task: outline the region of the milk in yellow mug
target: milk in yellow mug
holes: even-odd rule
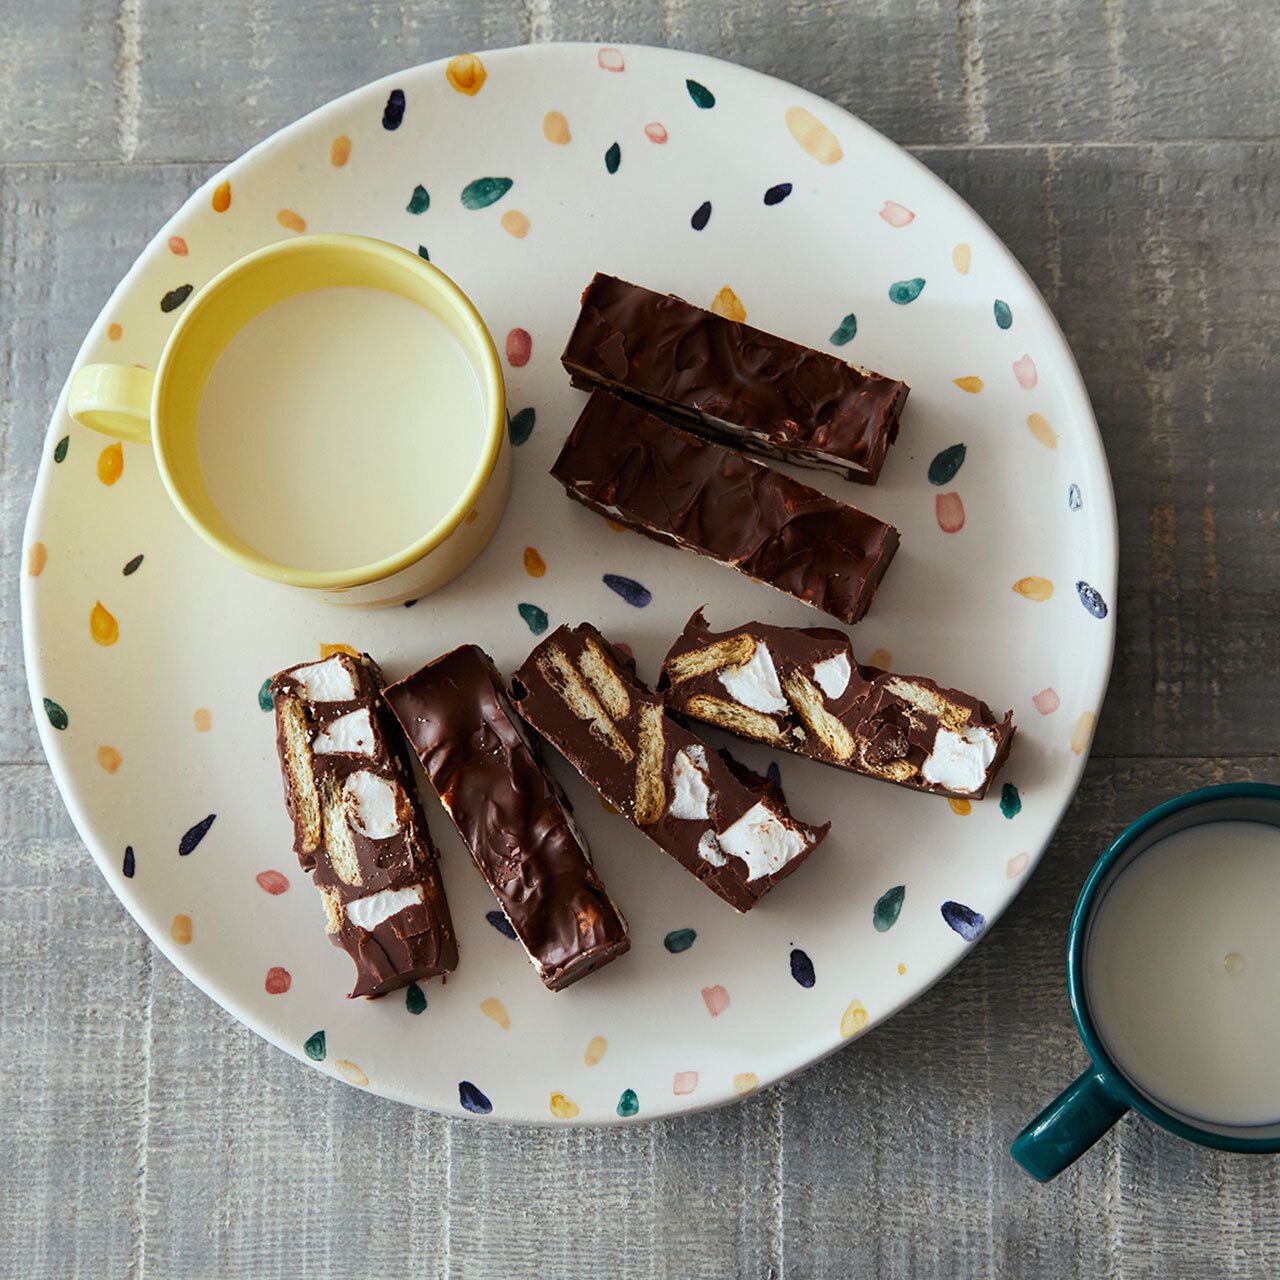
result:
[[[189,298],[154,371],[109,364],[84,365],[71,379],[68,408],[77,422],[114,437],[151,444],[166,491],[188,524],[221,555],[250,572],[345,605],[388,605],[424,595],[448,583],[480,553],[497,527],[507,500],[510,465],[503,380],[495,345],[475,307],[453,281],[419,256],[380,240],[344,235],[311,235],[276,243],[236,261]]]

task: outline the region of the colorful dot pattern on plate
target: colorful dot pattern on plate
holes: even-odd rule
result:
[[[34,708],[61,787],[77,800],[87,840],[122,898],[189,974],[238,1016],[338,1081],[457,1114],[561,1124],[655,1117],[745,1097],[864,1030],[930,985],[988,929],[1029,874],[1065,805],[1096,727],[1114,622],[1114,555],[1110,491],[1095,426],[1054,321],[999,243],[937,182],[835,107],[750,72],[683,53],[627,47],[543,47],[456,55],[373,85],[267,143],[206,183],[162,232],[92,329],[82,358],[156,364],[163,340],[215,272],[268,239],[338,229],[390,239],[458,276],[493,332],[507,385],[513,495],[495,537],[474,568],[414,608],[345,615],[238,574],[186,533],[162,498],[147,449],[104,439],[53,415],[21,563]],[[823,766],[788,756],[782,767],[796,812],[833,823],[829,843],[759,911],[739,920],[564,775],[605,883],[632,921],[633,950],[569,997],[547,995],[446,821],[430,810],[464,959],[446,983],[414,982],[381,1002],[347,1001],[342,957],[327,944],[309,885],[292,892],[295,861],[274,765],[269,672],[323,650],[369,649],[393,677],[461,642],[480,642],[508,674],[552,626],[588,618],[634,655],[647,681],[685,618],[704,602],[713,626],[750,616],[797,626],[828,620],[716,566],[647,542],[570,504],[546,473],[581,402],[559,365],[560,344],[580,289],[598,267],[679,292],[733,321],[749,322],[907,379],[914,391],[881,485],[854,499],[899,526],[916,553],[899,559],[854,651],[874,665],[941,675],[1018,715],[1020,743],[987,800],[942,802],[884,786],[837,787]],[[892,835],[842,859],[855,792],[860,820]],[[230,616],[254,620],[214,647],[174,639],[224,633]],[[965,618],[962,635],[939,649],[938,617]],[[845,496],[844,481],[812,472],[818,486]],[[183,690],[181,698],[139,698],[144,688]],[[779,781],[778,760],[749,761]],[[875,642],[892,636],[899,667]]]

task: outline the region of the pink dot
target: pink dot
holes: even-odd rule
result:
[[[717,1017],[728,1009],[730,1002],[730,998],[726,989],[721,984],[701,989],[701,995],[712,1018]]]
[[[1006,871],[1006,878],[1010,880],[1016,878],[1026,870],[1029,862],[1029,854],[1024,852],[1015,856],[1008,861]]]
[[[282,967],[275,966],[269,969],[266,975],[264,986],[268,994],[277,995],[285,993],[290,989],[292,980],[289,971]]]
[[[1024,354],[1020,359],[1014,362],[1013,369],[1016,379],[1022,388],[1029,390],[1036,386],[1038,379],[1038,375],[1035,363],[1030,356]]]
[[[634,658],[634,654],[631,646],[624,642],[614,642],[614,647],[625,654],[628,658]]]
[[[598,64],[601,69],[612,72],[622,72],[625,68],[623,56],[617,47],[604,47],[598,51]]]
[[[665,127],[659,122],[654,121],[645,125],[644,130],[646,137],[652,142],[659,145],[664,144],[668,141],[669,135]]]
[[[937,495],[935,504],[937,521],[943,532],[950,534],[958,533],[963,527],[965,522],[965,512],[959,493],[951,492]]]
[[[281,873],[274,870],[268,870],[260,873],[255,877],[258,884],[266,893],[273,895],[278,895],[287,891],[289,887],[289,880]]]
[[[694,1071],[676,1072],[673,1079],[673,1094],[678,1095],[686,1095],[691,1093],[696,1089],[698,1081],[698,1073]]]
[[[511,329],[506,337],[505,350],[507,361],[512,368],[520,368],[525,366],[530,359],[532,348],[532,339],[528,331],[522,328],[517,327]]]
[[[892,227],[899,228],[907,226],[916,216],[913,211],[894,201],[887,200],[878,215]]]
[[[1053,688],[1049,687],[1034,695],[1032,701],[1038,712],[1048,716],[1060,708],[1060,697]]]

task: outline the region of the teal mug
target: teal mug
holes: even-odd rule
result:
[[[1027,1172],[1042,1182],[1049,1181],[1085,1152],[1132,1109],[1177,1136],[1208,1147],[1244,1153],[1280,1153],[1280,1118],[1265,1124],[1221,1124],[1194,1117],[1160,1101],[1125,1074],[1106,1045],[1090,1007],[1088,966],[1090,934],[1100,905],[1121,874],[1154,844],[1179,832],[1208,823],[1242,821],[1280,827],[1280,785],[1239,783],[1208,787],[1180,796],[1152,810],[1126,829],[1094,866],[1079,895],[1070,926],[1067,966],[1069,996],[1077,1029],[1091,1060],[1089,1067],[1021,1132],[1010,1147],[1014,1160]]]

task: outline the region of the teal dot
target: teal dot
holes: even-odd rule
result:
[[[324,1030],[318,1030],[304,1042],[304,1053],[314,1061],[324,1061],[326,1054],[326,1036]]]
[[[995,299],[993,307],[995,322],[1000,329],[1005,330],[1009,329],[1013,322],[1012,312],[1008,304],[1000,299]]]
[[[709,109],[714,107],[716,100],[711,91],[698,82],[691,79],[686,79],[686,86],[692,101],[701,109]]]
[[[485,208],[497,202],[511,189],[513,182],[509,177],[482,177],[472,181],[463,189],[460,199],[465,208],[473,211]]]
[[[1018,790],[1013,783],[1005,783],[1002,788],[1000,800],[1000,811],[1006,819],[1012,819],[1021,811],[1022,803]]]
[[[932,460],[928,469],[928,479],[932,485],[941,486],[951,481],[964,463],[966,455],[966,446],[962,443],[957,443],[939,452]]]
[[[53,728],[60,731],[68,728],[69,720],[67,712],[56,702],[46,697],[43,700],[44,709]]]
[[[536,424],[536,410],[532,407],[521,408],[515,415],[508,415],[508,433],[512,444],[517,447],[525,444],[530,437]]]
[[[61,438],[55,447],[53,456],[55,463],[61,464],[66,458],[69,446],[69,435]]]
[[[430,205],[430,197],[425,187],[420,184],[415,186],[410,200],[406,208],[409,213],[419,215],[427,211]]]
[[[886,932],[896,923],[899,917],[905,896],[905,886],[901,885],[888,889],[877,901],[873,910],[873,927],[880,932]]]
[[[547,613],[537,605],[529,603],[518,603],[517,608],[519,613],[533,635],[537,636],[545,633],[549,625],[549,619]]]
[[[857,321],[854,313],[847,314],[830,336],[830,341],[833,345],[840,346],[847,345],[857,334]]]
[[[899,305],[906,305],[914,301],[920,295],[926,284],[925,278],[918,278],[896,282],[889,286],[888,295],[892,302]]]
[[[629,1088],[622,1091],[616,1110],[619,1117],[628,1118],[635,1116],[639,1110],[638,1097],[634,1090]]]
[[[273,709],[273,700],[271,690],[272,678],[268,677],[263,682],[258,691],[257,698],[258,705],[261,710],[265,712],[271,712]]]
[[[670,931],[664,938],[664,946],[671,954],[677,954],[687,951],[693,945],[697,935],[692,927]]]
[[[426,261],[430,261],[429,253],[426,247],[420,244],[419,245],[417,251],[419,257]]]
[[[419,1015],[427,1009],[427,999],[421,987],[415,982],[411,982],[406,989],[405,1005],[409,1013]]]
[[[608,149],[605,154],[604,160],[607,171],[611,174],[615,174],[619,170],[621,159],[621,150],[619,144],[615,141]]]

